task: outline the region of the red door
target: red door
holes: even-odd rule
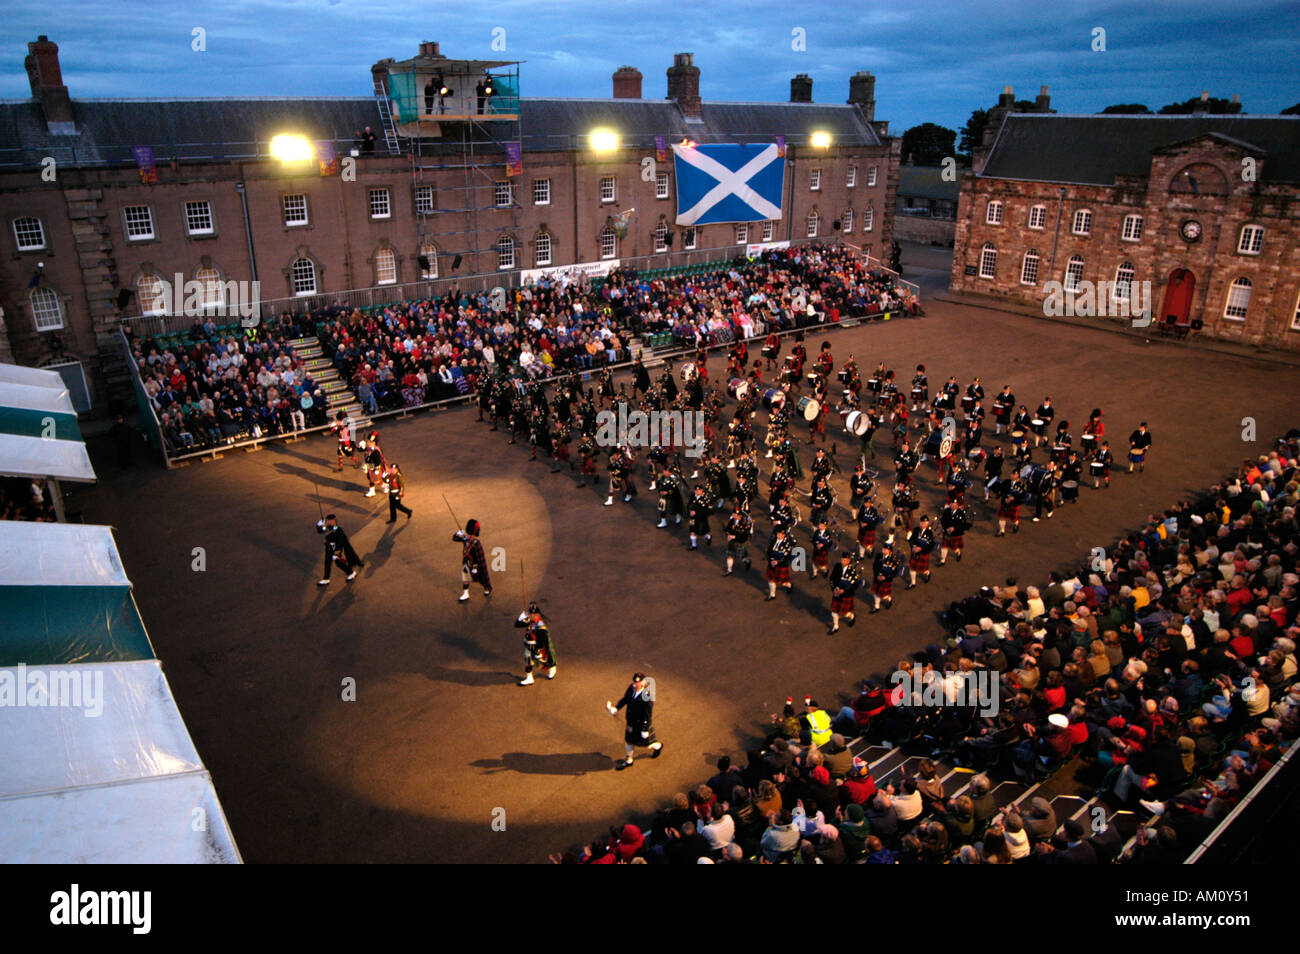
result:
[[[1190,312],[1195,286],[1195,277],[1189,270],[1179,268],[1173,271],[1170,275],[1166,288],[1163,307],[1161,313],[1163,322],[1168,325],[1190,326]]]

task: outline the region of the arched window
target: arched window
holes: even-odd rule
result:
[[[291,283],[294,296],[300,296],[311,295],[317,293],[317,285],[316,270],[313,262],[306,257],[297,259],[292,263],[290,271]]]
[[[1037,252],[1033,250],[1029,250],[1024,255],[1020,280],[1023,285],[1037,286],[1038,278],[1040,261],[1040,257]]]
[[[1114,297],[1117,301],[1128,301],[1131,296],[1131,286],[1135,276],[1135,266],[1129,262],[1124,262],[1118,267],[1115,280]]]
[[[854,219],[854,210],[850,207],[843,212],[842,219],[842,231],[845,233],[850,233],[853,231]]]
[[[1247,277],[1239,277],[1233,281],[1229,289],[1225,305],[1224,318],[1243,321],[1246,319],[1252,290],[1252,283]]]
[[[1063,286],[1065,291],[1073,291],[1077,290],[1084,274],[1084,261],[1081,256],[1075,255],[1070,258],[1066,270]]]
[[[668,230],[667,224],[661,220],[654,229],[653,238],[654,252],[666,252],[668,248],[667,240]]]
[[[553,255],[553,240],[548,232],[540,232],[534,240],[534,267],[548,266],[552,263]]]
[[[868,206],[864,211],[864,215],[862,227],[862,232],[871,232],[874,227],[874,207]]]
[[[200,266],[195,273],[195,281],[199,283],[201,294],[201,304],[204,309],[225,307],[225,288],[218,270],[209,266]]]
[[[425,259],[426,265],[421,266],[421,279],[426,280],[438,279],[438,250],[436,244],[429,242],[421,243],[419,254]]]
[[[819,231],[820,217],[818,211],[810,211],[807,217],[807,237],[816,237]]]
[[[136,288],[140,306],[141,314],[146,316],[165,315],[168,311],[168,298],[165,285],[157,275],[150,273],[144,273],[137,279]]]
[[[1003,202],[994,200],[988,203],[986,211],[986,224],[995,225],[1001,224],[1003,215]]]
[[[375,254],[374,262],[376,279],[376,284],[380,285],[395,284],[397,280],[395,256],[391,248],[381,247]]]
[[[55,291],[47,287],[38,287],[30,292],[29,299],[35,327],[38,332],[59,329],[63,327],[63,315],[60,301]]]
[[[497,266],[499,270],[511,269],[515,267],[516,244],[513,236],[505,235],[500,238],[496,246],[497,254]]]
[[[599,244],[600,258],[603,260],[617,258],[617,237],[612,227],[607,226],[599,233],[598,240]]]
[[[990,279],[995,278],[998,254],[996,248],[991,244],[986,243],[983,247],[980,259],[979,274],[981,278],[986,278]]]

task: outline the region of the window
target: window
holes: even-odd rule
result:
[[[31,290],[29,298],[35,326],[37,332],[59,329],[63,327],[63,316],[60,302],[56,293],[51,289],[43,287]]]
[[[1135,277],[1135,268],[1131,262],[1124,262],[1117,268],[1113,298],[1118,301],[1128,301],[1131,296],[1131,286]]]
[[[1040,261],[1040,257],[1035,250],[1030,250],[1025,253],[1022,265],[1020,281],[1022,285],[1036,286],[1038,282],[1038,274]]]
[[[862,228],[862,232],[871,232],[874,227],[874,209],[869,207],[864,210],[864,216]]]
[[[315,294],[317,289],[316,274],[314,264],[310,259],[300,258],[293,262],[291,269],[291,279],[294,296],[301,296]]]
[[[376,280],[376,284],[380,285],[395,284],[397,280],[395,254],[390,248],[381,248],[376,252],[374,261]]]
[[[821,169],[810,170],[810,191],[820,191],[821,175]]]
[[[1242,228],[1237,251],[1241,254],[1260,254],[1264,233],[1264,228],[1257,226],[1249,225]]]
[[[744,245],[748,243],[749,232],[748,231],[748,225],[744,224],[740,224],[735,227],[735,242],[739,245]]]
[[[667,173],[656,173],[656,199],[667,199],[670,197],[669,184],[669,177]]]
[[[996,274],[997,252],[996,248],[990,244],[985,244],[982,249],[980,261],[979,272],[980,277],[990,279],[994,278]]]
[[[600,179],[600,199],[602,203],[608,202],[612,202],[616,200],[616,177],[612,176],[605,176]]]
[[[849,165],[847,172],[846,186],[852,188],[856,186],[857,170],[857,165]]]
[[[516,245],[513,237],[507,235],[501,237],[497,244],[497,266],[499,270],[511,269],[515,267],[515,261]]]
[[[500,208],[508,208],[512,203],[512,189],[510,181],[495,181],[493,194],[495,207]]]
[[[870,187],[874,187],[877,182],[877,166],[874,165],[869,168],[867,186]]]
[[[1122,239],[1126,241],[1140,241],[1143,230],[1143,217],[1140,215],[1132,214],[1126,216],[1123,223],[1122,234]]]
[[[599,234],[599,243],[600,257],[602,260],[615,258],[617,254],[617,238],[613,229],[609,227],[605,227]]]
[[[1252,284],[1248,278],[1241,277],[1233,281],[1229,289],[1224,314],[1225,318],[1244,321],[1247,315],[1248,307],[1251,295]]]
[[[421,244],[419,253],[426,260],[427,265],[421,266],[421,279],[426,280],[438,279],[438,248],[432,243],[426,242]]]
[[[543,179],[537,179],[533,181],[533,197],[534,205],[549,205],[551,201],[551,181],[548,177]]]
[[[686,250],[692,250],[696,248],[697,244],[697,230],[694,228],[687,228],[683,230],[683,240],[682,247]]]
[[[371,218],[391,218],[391,210],[389,189],[369,189],[369,214]]]
[[[534,265],[538,267],[551,265],[552,259],[552,239],[549,233],[542,232],[538,235],[534,241]]]
[[[434,211],[434,186],[417,186],[415,192],[415,210],[416,214],[423,215],[432,214]]]
[[[45,241],[42,224],[38,218],[32,217],[22,217],[14,220],[13,227],[19,251],[39,250],[45,248]]]
[[[668,248],[667,240],[668,228],[665,222],[660,221],[653,232],[653,243],[655,252],[666,252]]]
[[[845,210],[842,216],[842,232],[847,233],[852,232],[854,223],[854,210],[851,208]]]
[[[999,201],[990,201],[987,206],[986,213],[986,224],[997,225],[1001,224],[1003,213],[1003,203]]]
[[[1080,256],[1076,255],[1071,257],[1067,265],[1063,286],[1064,290],[1072,292],[1077,290],[1082,279],[1084,271],[1084,261]]]
[[[820,218],[819,214],[815,211],[811,211],[807,217],[807,237],[816,237],[818,233]]]
[[[1072,231],[1075,235],[1085,236],[1090,235],[1092,219],[1092,214],[1090,210],[1082,209],[1076,211],[1073,218]]]
[[[218,309],[225,306],[225,288],[219,272],[215,268],[208,266],[200,266],[195,273],[195,279],[201,290],[201,306],[205,309]]]
[[[137,295],[140,305],[141,314],[146,316],[163,315],[167,313],[167,297],[164,284],[156,275],[147,273],[140,276],[136,284]]]
[[[769,242],[773,240],[774,234],[774,222],[770,221],[766,221],[763,225],[762,234],[762,242]]]
[[[303,226],[308,224],[307,203],[305,194],[284,195],[282,199],[284,218],[285,227]]]
[[[1045,227],[1046,207],[1041,205],[1031,207],[1028,222],[1028,228],[1041,230]]]
[[[128,240],[140,240],[153,239],[155,235],[150,206],[128,206],[123,209],[126,236]]]
[[[206,201],[186,201],[184,207],[187,233],[191,235],[212,234],[214,230],[210,204]]]

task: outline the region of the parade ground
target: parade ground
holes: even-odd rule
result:
[[[869,616],[860,598],[857,625],[828,636],[829,586],[796,572],[794,593],[764,603],[763,552],[770,526],[757,505],[752,571],[724,578],[721,520],[712,547],[690,553],[684,528],[656,530],[655,500],[638,465],[638,498],[606,507],[603,458],[598,487],[535,460],[467,407],[378,422],[384,451],[402,467],[414,516],[389,525],[385,496],[366,497],[360,470],[335,471],[335,441],[325,434],[167,471],[142,462],[122,471],[108,447],[95,448],[100,484],[75,498],[87,523],[112,524],[144,621],[198,750],[209,768],[243,857],[250,862],[530,862],[653,811],[710,776],[722,753],[742,762],[786,697],[811,694],[829,709],[844,703],[864,676],[885,676],[900,658],[942,638],[936,614],[985,585],[1016,576],[1022,585],[1045,583],[1049,570],[1076,568],[1097,548],[1142,525],[1150,513],[1206,489],[1295,424],[1300,371],[1284,363],[929,298],[926,316],[807,334],[810,355],[830,339],[838,369],[852,353],[864,377],[883,359],[906,382],[918,361],[926,363],[932,389],[954,374],[963,388],[978,374],[990,399],[1006,383],[1031,410],[1048,394],[1077,437],[1091,409],[1101,407],[1118,466],[1109,491],[1083,487],[1080,502],[1035,525],[1026,506],[1021,532],[995,540],[994,509],[975,493],[965,560],[935,568],[931,583],[896,592],[893,609]],[[624,723],[605,712],[639,669],[658,680],[655,723],[665,751],[617,773]],[[521,632],[512,625],[527,600],[536,600],[549,618],[559,663],[557,678],[522,688]],[[334,512],[366,563],[355,580],[322,587],[317,491],[323,512]],[[493,571],[494,595],[460,603],[460,546],[450,538],[470,518],[478,519]],[[853,529],[844,507],[857,445],[831,415],[826,427],[837,448],[841,540]],[[1155,440],[1145,474],[1124,473],[1128,433],[1146,419]],[[923,511],[935,514],[943,502],[932,464],[917,471]],[[876,435],[885,501],[894,479],[888,438]],[[711,384],[723,376],[724,353],[709,362]],[[807,468],[806,426],[793,424]],[[1256,441],[1242,440],[1250,417]]]

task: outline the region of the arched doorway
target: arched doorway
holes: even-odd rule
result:
[[[1162,321],[1166,326],[1186,328],[1191,324],[1190,313],[1195,287],[1195,276],[1186,269],[1180,268],[1174,270],[1170,275],[1166,285],[1163,306],[1161,311]]]

